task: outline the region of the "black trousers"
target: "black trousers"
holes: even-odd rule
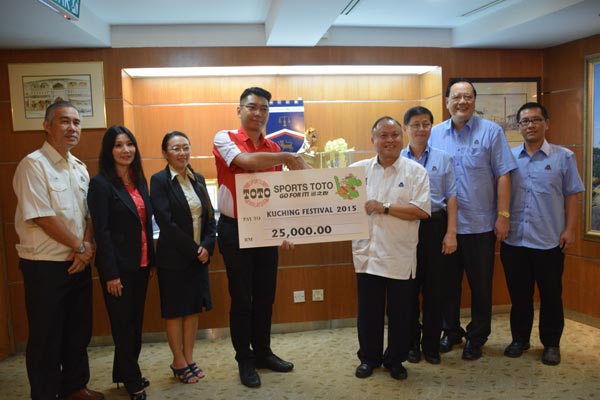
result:
[[[272,354],[270,343],[272,308],[275,299],[278,259],[278,247],[266,247],[239,249],[237,220],[221,215],[217,226],[219,248],[225,263],[228,279],[229,294],[231,298],[230,315],[230,330],[232,343],[236,353],[235,358],[240,363],[264,358]]]
[[[512,303],[510,318],[512,338],[514,341],[529,342],[531,333],[534,315],[534,305],[533,300],[534,286],[537,282],[540,298],[539,335],[543,346],[559,347],[564,325],[564,318],[562,298],[562,277],[564,266],[564,255],[559,247],[547,250],[518,247],[502,243],[500,256],[504,267],[506,280]]]
[[[120,272],[120,279],[123,287],[122,296],[117,297],[107,293],[106,282],[101,282],[106,306],[111,325],[112,336],[115,346],[112,377],[114,382],[123,382],[129,393],[134,393],[143,389],[141,373],[138,362],[141,349],[141,345],[144,310],[149,273],[149,268],[141,268],[135,272]]]
[[[430,355],[439,355],[439,344],[442,327],[442,307],[444,300],[444,291],[449,278],[448,263],[457,255],[443,255],[442,250],[442,245],[447,229],[447,215],[445,211],[439,211],[432,214],[431,219],[421,220],[419,231],[419,241],[417,249],[417,265],[415,297],[413,301],[414,307],[411,324],[412,328],[411,346],[421,343],[423,352]],[[422,326],[419,322],[420,309],[419,298],[419,293],[421,293],[423,304]]]
[[[411,327],[409,323],[413,309],[412,301],[414,301],[415,279],[403,280],[392,279],[365,273],[357,273],[358,314],[357,325],[359,344],[357,355],[361,362],[376,367],[383,365],[388,368],[397,367],[407,358],[410,342]],[[388,345],[384,352],[384,330],[386,309],[388,322]]]
[[[70,275],[66,273],[72,262],[37,261],[21,259],[19,265],[24,278],[25,298],[29,328],[26,355],[26,363],[32,399],[55,399],[79,390],[86,386],[90,378],[87,347],[91,338],[92,318],[92,294],[91,273],[89,265],[82,273]]]
[[[464,336],[476,345],[484,345],[491,331],[492,297],[492,288],[495,247],[495,234],[491,231],[477,234],[461,234],[457,235],[458,250],[457,255],[450,264],[448,269],[450,275],[446,292],[446,300],[443,307],[443,329],[448,336],[459,337]],[[471,321],[466,328],[466,335],[460,324],[460,306],[462,290],[462,283],[463,273],[466,273],[471,291]]]

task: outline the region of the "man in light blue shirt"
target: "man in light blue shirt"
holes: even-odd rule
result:
[[[417,248],[417,270],[416,277],[417,289],[414,293],[414,310],[411,321],[412,330],[411,345],[408,355],[408,362],[420,362],[422,349],[425,360],[432,364],[439,364],[441,360],[439,352],[439,343],[442,327],[442,306],[444,299],[445,284],[448,280],[447,272],[451,254],[455,252],[457,247],[456,234],[457,209],[456,184],[452,159],[448,153],[427,145],[433,122],[433,116],[430,110],[424,107],[418,106],[408,109],[404,116],[403,130],[409,140],[409,145],[401,151],[401,155],[422,165],[427,171],[430,183],[431,209],[431,217],[421,221],[419,228],[419,240]],[[419,323],[419,293],[421,293],[423,301],[422,327]]]
[[[529,348],[534,315],[533,300],[534,286],[537,282],[540,295],[539,335],[544,348],[542,362],[547,365],[556,365],[560,363],[559,345],[564,325],[562,298],[562,278],[565,251],[575,240],[578,194],[585,190],[577,169],[575,155],[570,150],[548,143],[544,137],[549,125],[547,110],[540,103],[526,103],[519,109],[517,116],[520,132],[524,139],[524,144],[512,150],[519,168],[512,172],[512,186],[510,226],[509,234],[501,246],[501,256],[512,304],[510,317],[512,342],[503,353],[509,357],[518,357]]]
[[[434,127],[429,142],[430,146],[446,151],[453,157],[457,188],[458,211],[457,234],[458,248],[456,262],[450,269],[453,276],[448,281],[448,297],[444,305],[443,316],[444,335],[440,343],[440,352],[450,351],[454,345],[462,342],[462,335],[466,336],[467,341],[463,350],[462,359],[475,360],[482,356],[481,349],[491,332],[492,282],[496,240],[502,241],[507,236],[509,225],[509,207],[511,184],[510,172],[517,167],[502,129],[498,124],[474,115],[475,109],[476,91],[472,83],[463,79],[450,81],[446,91],[446,102],[451,118]],[[460,303],[463,272],[466,272],[471,291],[471,320],[465,332],[460,325]]]

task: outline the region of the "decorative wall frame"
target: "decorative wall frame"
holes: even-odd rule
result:
[[[67,62],[59,63],[8,64],[13,131],[22,131],[41,130],[45,111],[47,107],[59,98],[71,102],[78,109],[82,122],[82,128],[106,128],[106,118],[104,97],[103,62]]]
[[[523,78],[466,78],[474,84],[477,94],[475,110],[477,115],[497,123],[503,128],[510,146],[515,147],[523,143],[523,139],[519,132],[516,120],[516,113],[520,106],[527,102],[540,102],[541,90],[541,78],[533,77],[525,77]]]
[[[586,240],[600,241],[600,53],[585,57],[584,90],[584,104],[583,121],[585,150],[584,161],[585,183],[586,190],[584,197],[584,230],[583,235]]]

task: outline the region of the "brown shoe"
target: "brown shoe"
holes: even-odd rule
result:
[[[65,400],[104,400],[104,395],[103,393],[91,390],[85,387],[77,391],[72,393],[65,397]]]

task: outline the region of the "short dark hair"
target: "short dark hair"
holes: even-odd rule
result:
[[[403,120],[405,125],[409,125],[408,124],[411,118],[417,115],[427,114],[429,117],[431,123],[433,124],[434,120],[434,119],[433,115],[431,111],[425,107],[420,106],[416,106],[407,110],[404,115],[404,120]]]
[[[243,93],[241,94],[240,99],[240,105],[242,105],[243,100],[247,98],[248,96],[253,94],[254,95],[267,99],[267,102],[270,102],[272,96],[270,92],[266,90],[259,87],[250,87],[246,89],[245,89]]]
[[[548,119],[548,113],[546,109],[542,104],[535,102],[527,102],[520,107],[517,112],[516,119],[517,117],[517,122],[520,122],[520,115],[523,110],[527,109],[538,108],[540,109],[545,120]]]
[[[47,108],[45,112],[44,120],[47,122],[51,122],[53,118],[56,109],[65,107],[66,108],[74,108],[76,111],[77,109],[71,102],[63,100],[60,100],[53,103],[49,106]]]
[[[445,96],[447,99],[450,95],[450,91],[452,86],[457,83],[467,83],[472,86],[474,96],[476,99],[477,95],[477,92],[472,82],[469,80],[465,78],[453,78],[449,80],[449,81],[445,91]]]
[[[185,133],[178,131],[171,131],[166,134],[163,138],[161,146],[162,150],[166,152],[169,140],[177,136],[185,138],[189,143],[190,141],[188,137]]]
[[[116,139],[119,134],[125,134],[131,141],[136,149],[132,163],[130,167],[131,168],[133,181],[137,188],[146,187],[147,184],[141,161],[141,156],[135,135],[129,129],[124,126],[118,125],[114,125],[107,129],[103,137],[101,149],[99,157],[99,172],[104,175],[115,185],[122,184],[116,172],[115,162],[113,154],[113,150]]]
[[[374,122],[374,123],[371,130],[373,132],[375,131],[380,123],[386,120],[392,121],[392,122],[397,124],[400,128],[402,127],[401,123],[394,118],[390,116],[383,116],[379,118]]]

